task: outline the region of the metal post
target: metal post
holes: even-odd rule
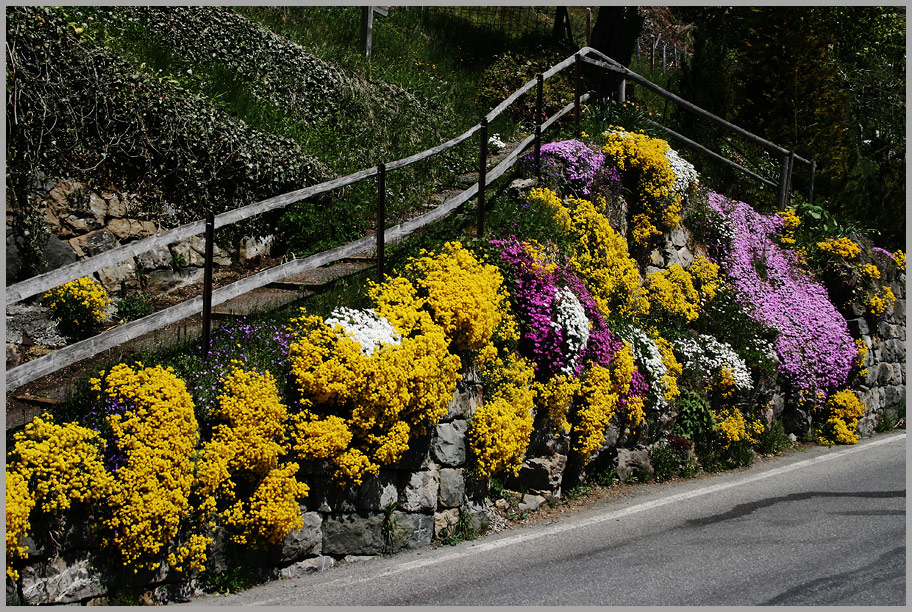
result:
[[[537,78],[536,101],[535,122],[534,133],[535,137],[534,144],[534,158],[536,179],[540,179],[540,158],[541,136],[541,125],[543,121],[542,112],[543,114],[543,74],[540,72]]]
[[[580,73],[581,58],[579,53],[574,54],[575,61],[574,65],[575,69],[575,77],[574,100],[575,122],[576,127],[580,127],[580,90],[581,88]]]
[[[478,187],[477,214],[477,233],[479,238],[483,238],[484,234],[484,212],[485,196],[486,178],[488,127],[488,122],[486,117],[481,119],[480,140],[480,157]]]
[[[789,166],[789,152],[782,153],[778,194],[778,210],[782,211],[785,209],[787,197]]]
[[[206,217],[205,226],[205,241],[204,266],[202,320],[202,342],[201,349],[204,362],[208,361],[210,350],[211,324],[211,310],[213,283],[214,225],[214,214],[210,212]]]
[[[383,282],[383,274],[385,254],[385,208],[386,192],[385,185],[386,171],[384,162],[378,165],[378,197],[376,237],[377,241],[377,270],[378,282]]]
[[[813,204],[814,198],[814,182],[816,170],[816,161],[812,159],[811,164],[810,176],[809,197],[809,204]]]

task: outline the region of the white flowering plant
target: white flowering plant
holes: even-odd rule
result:
[[[587,344],[590,332],[590,324],[583,306],[575,294],[565,286],[557,289],[553,303],[554,313],[554,319],[550,323],[555,329],[563,331],[564,337],[567,344],[568,354],[573,356],[568,363],[561,368],[561,372],[569,375],[573,373],[580,355]]]
[[[672,171],[675,177],[675,183],[674,187],[675,191],[682,195],[687,194],[690,189],[696,186],[699,182],[699,176],[696,170],[692,164],[683,158],[673,149],[669,147],[665,153]]]
[[[499,133],[494,133],[488,140],[488,144],[489,148],[492,153],[496,154],[503,150],[507,146],[501,139]]]
[[[696,338],[686,338],[678,339],[673,342],[674,349],[686,371],[690,371],[708,383],[722,375],[723,369],[727,371],[733,379],[735,389],[739,391],[749,391],[754,387],[749,368],[746,363],[728,343],[718,341],[715,337],[705,334],[698,334]]]
[[[331,327],[337,325],[341,326],[346,334],[361,345],[362,354],[366,357],[370,357],[382,344],[391,345],[401,345],[401,336],[387,319],[378,315],[373,309],[359,310],[343,307],[337,307],[330,313],[330,317],[325,319],[325,324]]]
[[[645,374],[649,383],[650,394],[656,407],[661,411],[669,406],[666,397],[669,393],[668,382],[668,370],[662,358],[662,354],[656,342],[649,337],[644,330],[628,322],[615,321],[613,325],[613,330],[619,337],[632,346],[636,363]]]

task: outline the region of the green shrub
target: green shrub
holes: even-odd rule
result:
[[[755,448],[758,453],[765,456],[777,455],[784,450],[790,448],[792,444],[791,440],[786,433],[782,422],[778,419],[773,419],[770,425],[759,435]]]
[[[650,451],[650,460],[654,470],[654,477],[656,482],[662,482],[673,479],[679,474],[680,466],[679,458],[677,454],[671,447],[666,444],[659,443],[653,446]]]

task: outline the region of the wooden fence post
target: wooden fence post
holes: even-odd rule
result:
[[[788,205],[790,201],[791,195],[791,185],[794,167],[795,159],[795,155],[794,151],[790,151],[788,161],[789,162],[788,169],[788,176],[786,188],[786,205]]]
[[[813,204],[814,198],[814,182],[816,170],[816,161],[812,159],[811,164],[810,174],[809,197],[809,204]]]
[[[539,73],[537,77],[536,105],[534,135],[535,133],[534,150],[534,161],[536,178],[540,180],[540,159],[541,137],[541,129],[543,109],[543,74]]]
[[[575,60],[574,65],[575,78],[574,99],[575,123],[576,127],[580,127],[580,95],[581,85],[580,72],[581,58],[579,52],[574,55]]]
[[[586,45],[591,47],[591,19],[592,13],[591,8],[587,8],[586,19]]]
[[[780,165],[780,174],[778,190],[778,210],[782,212],[785,208],[788,195],[789,169],[789,151],[782,154]]]
[[[362,51],[365,58],[370,59],[372,43],[372,33],[373,11],[371,6],[364,6],[362,9],[361,34],[361,41]]]
[[[481,119],[480,138],[480,157],[478,187],[477,212],[477,234],[479,238],[483,238],[484,234],[484,212],[485,198],[486,176],[487,154],[488,124],[487,117]]]
[[[386,178],[386,168],[384,163],[379,163],[378,168],[377,180],[378,186],[377,227],[376,233],[377,269],[378,283],[383,281],[383,277],[385,254],[385,212],[386,190],[385,186]]]
[[[214,232],[214,215],[211,211],[207,216],[205,222],[204,278],[203,283],[202,330],[201,352],[204,362],[208,362],[210,351],[211,327],[211,309],[213,285]]]

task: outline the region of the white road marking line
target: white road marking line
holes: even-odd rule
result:
[[[340,578],[327,582],[324,586],[335,584],[339,586],[347,586],[384,578],[407,571],[421,568],[473,555],[487,551],[602,523],[647,510],[758,481],[874,447],[904,439],[907,433],[902,433],[838,450],[834,452],[780,467],[756,473],[734,481],[712,485],[646,502],[572,523],[558,524],[526,533],[479,543],[460,551],[454,551],[432,559],[424,559],[401,563],[376,575],[360,578]],[[249,605],[266,605],[287,599],[286,597],[277,597],[254,603]]]

